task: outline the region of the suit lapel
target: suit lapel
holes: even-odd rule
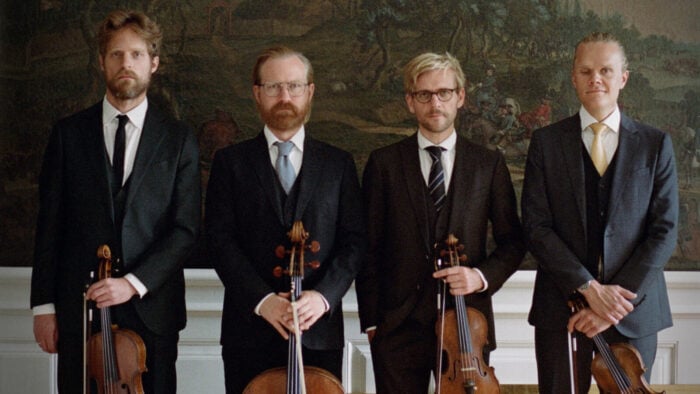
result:
[[[321,145],[307,134],[305,138],[303,160],[302,168],[303,174],[300,179],[299,192],[295,209],[295,220],[299,220],[303,215],[305,209],[313,196],[316,187],[322,180],[323,170],[323,153]]]
[[[270,155],[266,139],[262,131],[255,139],[254,148],[246,153],[246,159],[250,164],[252,171],[254,172],[261,189],[271,205],[281,224],[284,224],[284,217],[282,209],[282,203],[275,188],[275,184],[277,181],[277,176],[270,162]]]
[[[630,120],[622,114],[619,133],[619,142],[616,154],[616,163],[614,168],[608,211],[608,218],[613,217],[620,201],[622,201],[622,195],[630,179],[630,172],[634,169],[634,165],[637,161],[635,155],[639,150],[639,139],[633,124]]]
[[[96,189],[96,194],[103,197],[95,200],[106,204],[101,208],[106,210],[108,215],[114,220],[114,212],[109,181],[109,172],[111,168],[106,149],[104,138],[104,127],[102,123],[102,102],[100,102],[92,107],[88,115],[85,120],[86,123],[82,130],[89,130],[85,138],[86,157],[89,158],[88,162],[97,164],[91,170],[95,171]]]
[[[567,172],[571,191],[575,200],[580,220],[584,228],[584,234],[586,234],[586,213],[585,190],[584,167],[582,153],[582,146],[580,124],[580,119],[578,114],[569,118],[569,124],[563,129],[559,135],[559,144]]]
[[[474,185],[474,175],[478,172],[476,169],[480,164],[474,155],[470,154],[468,142],[462,137],[458,135],[457,138],[454,166],[448,190],[449,205],[450,211],[448,226],[448,234],[452,229],[451,223],[460,223],[460,218],[464,217],[464,211],[468,205],[462,201],[457,201],[456,198],[469,200],[470,196],[470,185]]]
[[[161,144],[167,134],[167,130],[164,130],[162,115],[151,105],[147,111],[141,136],[139,142],[132,171],[130,177],[130,182],[126,204],[125,211],[129,208],[149,168],[155,162],[155,158]]]
[[[417,227],[422,233],[425,246],[427,253],[431,253],[433,246],[430,238],[428,213],[426,208],[427,204],[425,189],[426,188],[420,165],[420,159],[418,153],[418,146],[416,133],[408,138],[399,146],[400,162],[401,169],[408,194],[411,206],[414,212],[417,223]]]

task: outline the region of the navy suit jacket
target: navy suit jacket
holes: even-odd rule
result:
[[[632,120],[622,114],[618,144],[610,194],[607,221],[604,232],[604,284],[617,284],[637,294],[639,305],[616,326],[619,332],[628,337],[635,338],[649,335],[672,324],[663,270],[676,245],[678,210],[678,188],[673,149],[670,135]],[[522,199],[523,222],[530,249],[538,264],[533,303],[529,318],[530,324],[547,329],[563,329],[570,316],[566,298],[579,286],[594,277],[582,264],[587,258],[586,201],[580,119],[578,114],[534,132],[530,145],[526,167]]]
[[[285,224],[281,203],[276,190],[278,179],[271,162],[264,133],[260,133],[257,137],[220,150],[215,154],[207,190],[205,218],[205,229],[214,267],[225,287],[225,295],[222,322],[221,343],[225,346],[252,348],[280,337],[278,332],[261,317],[254,314],[255,306],[270,292],[288,291],[290,280],[289,276],[275,277],[272,272],[277,267],[286,267],[288,261],[276,257],[275,248],[279,245],[290,246],[288,232],[292,223]],[[319,253],[306,255],[306,261],[317,260],[321,263],[317,270],[305,268],[302,289],[319,291],[329,303],[330,309],[302,337],[303,344],[309,348],[319,350],[343,349],[344,344],[343,333],[342,298],[356,276],[365,248],[365,230],[359,185],[355,164],[350,154],[312,138],[307,134],[304,144],[302,167],[295,187],[299,188],[293,221],[301,220],[310,238],[320,243]]]
[[[201,203],[198,144],[188,125],[166,116],[151,103],[148,108],[129,184],[122,229],[115,229],[113,204],[108,175],[111,168],[105,148],[102,120],[102,101],[85,110],[59,121],[53,128],[45,154],[39,181],[40,207],[36,234],[31,293],[31,307],[54,302],[60,331],[82,332],[82,295],[91,270],[96,271],[98,261],[96,251],[101,244],[108,244],[116,257],[121,253],[115,250],[117,231],[121,231],[124,268],[122,274],[133,273],[149,290],[143,298],[135,296],[131,300],[140,318],[151,331],[160,334],[178,332],[186,324],[183,265],[196,240],[200,227]]]
[[[435,240],[431,239],[430,222],[427,209],[429,196],[420,167],[417,138],[415,134],[396,143],[372,152],[365,169],[363,187],[368,213],[369,245],[366,261],[356,283],[362,331],[372,326],[377,326],[377,335],[390,333],[404,322],[421,299],[422,287],[434,271],[433,250]],[[489,322],[489,349],[495,348],[495,339],[491,295],[497,291],[519,266],[525,252],[525,247],[512,183],[503,155],[457,137],[455,161],[447,198],[451,200],[447,231],[454,234],[465,247],[463,251],[468,257],[468,266],[480,269],[488,282],[488,291],[467,296],[467,305],[480,310]],[[487,245],[489,228],[493,235],[495,246]]]

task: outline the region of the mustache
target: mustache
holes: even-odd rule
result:
[[[124,76],[127,76],[131,78],[137,79],[137,76],[135,72],[127,70],[125,70],[117,74],[116,78],[120,78]]]
[[[294,104],[288,103],[279,103],[275,105],[274,105],[271,110],[273,113],[276,112],[284,110],[289,110],[295,115],[299,114],[298,113],[298,108],[293,105]]]

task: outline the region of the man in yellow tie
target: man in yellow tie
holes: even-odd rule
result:
[[[593,33],[581,40],[576,47],[571,78],[581,104],[580,113],[534,132],[529,149],[522,195],[523,222],[529,248],[538,263],[534,295],[529,321],[534,327],[540,393],[571,393],[571,381],[577,381],[579,392],[587,393],[591,382],[591,359],[595,349],[591,337],[601,334],[608,343],[626,342],[638,349],[647,368],[645,375],[648,381],[656,351],[657,332],[672,325],[671,317],[663,270],[676,245],[678,214],[677,174],[670,135],[632,120],[620,112],[617,101],[630,76],[624,49],[618,40],[606,33]],[[567,331],[579,331],[575,371],[570,369]],[[583,298],[588,307],[572,316],[566,301],[573,295]]]

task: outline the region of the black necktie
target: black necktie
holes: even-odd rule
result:
[[[441,161],[441,155],[444,148],[437,146],[430,146],[425,148],[433,160],[429,175],[428,188],[437,212],[440,212],[445,200],[445,194],[444,173]]]
[[[113,154],[112,167],[117,185],[121,188],[123,182],[124,166],[125,140],[125,126],[129,119],[127,115],[118,115],[118,125],[115,137]]]

